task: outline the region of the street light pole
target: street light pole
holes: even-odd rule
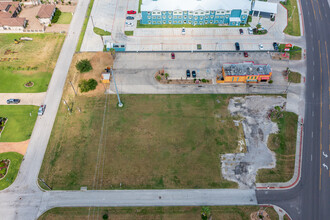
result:
[[[118,100],[118,107],[123,107],[123,104],[120,99],[117,87],[114,76],[112,68],[111,67],[111,72],[112,76],[116,91]]]

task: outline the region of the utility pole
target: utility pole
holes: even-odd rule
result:
[[[70,112],[70,108],[67,102],[65,102],[67,101],[63,99],[64,105],[65,103],[68,109],[69,114]]]
[[[75,94],[76,96],[77,94],[76,90],[75,90],[73,85],[71,81],[68,82],[70,83]]]
[[[123,104],[120,99],[117,87],[114,76],[112,68],[111,67],[111,72],[112,76],[116,91],[118,100],[118,107],[123,107]]]

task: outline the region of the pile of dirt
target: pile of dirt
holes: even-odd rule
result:
[[[259,211],[251,213],[250,216],[250,220],[271,220],[271,219],[268,214],[265,210],[259,210]]]

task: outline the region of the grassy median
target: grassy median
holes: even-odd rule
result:
[[[285,27],[284,33],[294,36],[300,36],[301,34],[299,16],[298,9],[297,0],[286,0],[286,3],[281,3],[287,10],[288,23],[286,29]]]
[[[131,220],[132,219],[139,220],[152,219],[175,220],[187,219],[192,220],[200,220],[202,207],[197,206],[195,207],[173,207],[111,207],[91,208],[90,212],[88,207],[86,208],[55,208],[48,211],[38,218],[39,220],[62,219],[88,219],[97,216],[101,219],[105,214],[110,219]],[[269,207],[267,208],[256,206],[212,206],[208,207],[209,211],[208,217],[212,217],[212,219],[231,220],[246,220],[250,219],[250,214],[263,210],[268,214],[270,219],[278,219],[278,215],[274,209]]]
[[[283,117],[272,121],[277,122],[279,130],[278,134],[270,134],[268,141],[268,147],[276,153],[276,167],[272,169],[262,169],[258,171],[257,182],[263,182],[261,183],[270,182],[284,182],[288,181],[292,178],[294,171],[295,159],[296,145],[297,129],[298,117],[295,113],[289,112],[283,112]]]
[[[94,0],[90,0],[89,5],[87,9],[86,15],[85,18],[80,34],[77,45],[76,50],[76,52],[79,52],[80,51],[83,40],[85,34],[89,19],[91,12],[91,11],[93,7]]]
[[[239,152],[238,137],[244,137],[242,126],[235,126],[233,119],[227,108],[230,95],[121,95],[122,100],[125,104],[123,108],[116,107],[117,101],[115,95],[111,95],[107,104],[104,95],[100,97],[77,96],[73,103],[68,104],[75,106],[70,116],[67,111],[67,107],[62,104],[59,109],[42,167],[39,175],[54,189],[78,189],[82,186],[87,186],[90,190],[93,185],[93,178],[97,161],[99,148],[103,152],[101,157],[103,174],[101,189],[153,189],[176,188],[235,188],[237,184],[223,179],[220,167],[220,153]],[[82,109],[81,113],[75,110],[77,105]],[[103,119],[104,109],[107,117]],[[104,137],[99,136],[103,131]]]

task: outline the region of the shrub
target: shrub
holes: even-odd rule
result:
[[[87,59],[82,59],[84,60],[80,60],[76,65],[76,68],[79,72],[80,70],[80,73],[88,72],[93,69],[89,60]]]
[[[79,85],[78,85],[82,93],[83,92],[87,92],[91,90],[94,90],[98,84],[96,80],[92,78],[88,80],[86,80],[84,79],[79,82]]]
[[[165,73],[165,78],[168,79],[169,75],[168,73]]]
[[[107,220],[108,218],[108,214],[104,214],[103,217],[104,220]]]
[[[54,15],[51,21],[53,23],[57,23],[58,20],[61,14],[61,11],[57,8],[56,7]]]
[[[200,80],[204,83],[206,83],[208,81],[205,79]]]
[[[269,80],[269,84],[272,84],[273,82],[273,80]]]
[[[161,78],[158,74],[158,76],[156,76],[156,78],[159,82],[161,79]]]

